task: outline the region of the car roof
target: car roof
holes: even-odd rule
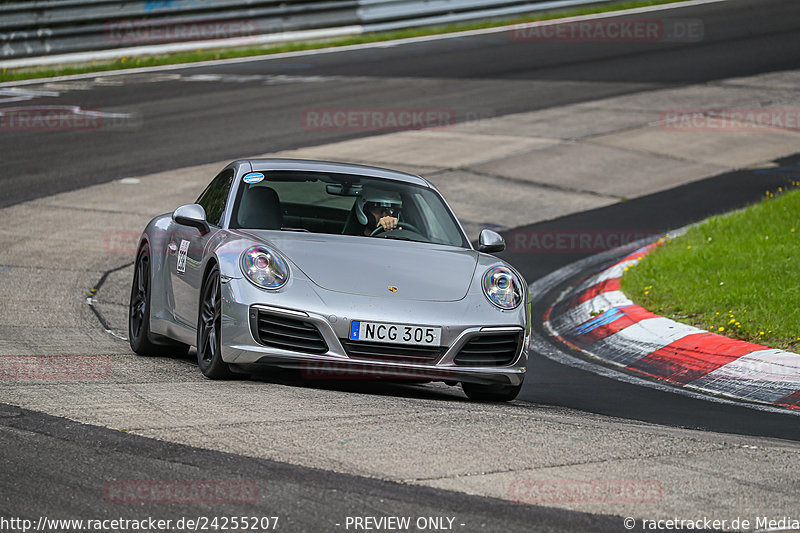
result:
[[[248,159],[253,171],[271,171],[275,170],[292,171],[304,171],[345,174],[350,174],[387,179],[424,186],[431,187],[430,183],[422,177],[407,173],[383,168],[356,164],[313,160],[278,158]]]

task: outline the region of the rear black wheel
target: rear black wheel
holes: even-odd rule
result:
[[[130,345],[133,351],[140,355],[184,355],[188,352],[189,346],[180,343],[160,344],[152,342],[150,328],[151,291],[150,262],[149,247],[145,244],[138,254],[136,259],[129,307],[128,336]]]
[[[522,388],[522,384],[516,385],[484,385],[472,383],[468,383],[462,382],[462,388],[464,392],[470,400],[477,401],[508,402],[515,399]]]
[[[233,376],[228,364],[222,360],[221,349],[221,307],[220,272],[218,266],[214,265],[207,274],[202,286],[197,331],[197,352],[198,364],[203,375],[210,379],[227,379]]]

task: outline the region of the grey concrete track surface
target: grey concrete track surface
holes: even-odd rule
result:
[[[331,384],[300,381],[293,375],[271,374],[254,379],[212,383],[203,379],[191,361],[172,358],[147,359],[132,355],[126,343],[100,329],[82,298],[106,270],[110,271],[94,300],[114,333],[123,337],[133,243],[146,219],[193,198],[221,166],[221,162],[107,183],[5,208],[1,216],[11,222],[2,235],[9,260],[4,272],[3,353],[8,356],[48,355],[50,365],[64,355],[88,357],[82,362],[97,370],[91,379],[70,379],[58,374],[42,379],[6,371],[0,401],[158,439],[344,473],[596,513],[644,517],[785,515],[794,503],[798,445],[789,442],[662,427],[534,404],[499,406],[467,403],[459,390],[440,385],[418,387],[367,383]],[[586,197],[601,206],[626,205],[620,198],[648,193],[625,179],[606,181],[586,179],[567,189],[545,181],[579,174],[584,157],[561,158],[564,164],[532,182],[510,175],[526,157],[554,158],[560,149],[592,150],[615,142],[640,144],[593,162],[612,171],[626,153],[650,166],[651,191],[685,183],[687,166],[695,168],[694,180],[730,169],[716,154],[719,143],[742,143],[734,165],[765,167],[775,156],[794,150],[800,135],[791,131],[725,136],[696,136],[689,151],[685,132],[671,132],[650,121],[657,112],[645,104],[654,99],[664,106],[721,101],[741,104],[766,98],[800,99],[787,87],[798,74],[790,72],[724,81],[716,84],[601,100],[579,106],[526,113],[442,131],[400,132],[278,154],[314,157],[331,156],[400,166],[414,155],[427,175],[444,189],[461,215],[480,212],[485,200],[458,188],[471,174],[501,181],[509,197],[528,205],[527,219],[562,217],[585,210]],[[519,487],[554,479],[590,482],[654,483],[664,491],[656,498],[573,502],[519,493]],[[531,129],[544,127],[552,133],[571,131],[570,140],[531,136]],[[51,264],[51,256],[31,251],[59,249],[61,263],[79,266],[71,271]],[[497,220],[513,226],[521,215],[497,206]],[[597,117],[588,129],[573,120],[581,110]],[[490,163],[476,152],[478,145],[494,151]],[[426,156],[421,148],[435,140],[436,152]],[[537,375],[530,375],[526,390],[537,387]],[[61,359],[68,369],[76,360]]]
[[[138,145],[105,133],[98,161],[68,162],[69,144],[84,133],[19,135],[20,143],[48,143],[56,152],[48,162],[49,173],[23,165],[30,152],[2,138],[12,157],[7,168],[29,180],[24,193],[43,197],[2,210],[0,285],[5,304],[0,314],[0,361],[4,366],[0,401],[146,437],[348,474],[596,513],[642,517],[780,517],[791,513],[796,503],[799,447],[793,442],[666,427],[587,413],[553,405],[520,402],[503,406],[466,403],[459,390],[440,385],[412,386],[360,383],[332,384],[300,381],[284,373],[228,382],[205,382],[191,361],[172,358],[145,359],[134,356],[124,342],[101,330],[83,298],[104,272],[111,271],[96,299],[113,332],[122,335],[130,271],[122,268],[133,260],[130,244],[148,218],[194,198],[223,162],[180,168],[187,143],[206,137],[191,126],[203,120],[191,114],[219,113],[220,127],[213,138],[228,142],[236,127],[225,123],[227,102],[247,84],[204,78],[185,83],[182,77],[139,84],[135,77],[66,84],[64,98],[112,95],[120,106],[159,85],[193,87],[191,95],[171,101],[177,108],[152,127],[186,131],[187,137],[170,137],[177,158],[166,160],[167,142],[154,150],[146,116]],[[282,152],[287,155],[357,160],[420,171],[442,188],[472,233],[489,221],[506,229],[529,222],[562,220],[590,209],[600,210],[635,204],[652,193],[742,167],[766,167],[775,158],[797,152],[799,133],[789,130],[704,134],[670,131],[657,124],[663,109],[792,106],[799,102],[796,71],[735,78],[641,93],[642,86],[625,85],[624,96],[580,95],[581,103],[471,122],[446,130],[395,133]],[[592,502],[545,499],[514,489],[549,480],[648,482],[664,489],[658,498]],[[61,172],[67,188],[126,175],[105,157],[116,145],[129,150],[116,157],[136,177],[47,197],[56,188],[35,177]],[[279,86],[288,99],[327,98],[336,105],[336,94],[308,92],[315,81],[282,77]],[[544,258],[527,250],[511,250],[530,273],[542,274]],[[156,465],[141,475],[181,479],[190,474],[170,463]],[[93,379],[71,379],[69,355],[97,370]],[[497,92],[507,99],[520,87],[515,80],[497,80],[480,95]],[[333,517],[334,506],[315,496],[311,505],[320,516]],[[86,459],[114,466],[102,448],[91,448]],[[261,142],[242,145],[236,157],[263,152]],[[12,370],[20,366],[51,375],[36,380]],[[207,139],[187,151],[206,150],[205,161],[216,153]],[[35,486],[39,471],[22,469],[25,486]],[[145,175],[141,166],[156,162],[163,172]],[[553,528],[575,531],[565,514]],[[19,452],[5,447],[4,459],[24,461]],[[367,492],[358,477],[337,478]],[[750,13],[742,2],[730,2],[732,12]],[[49,357],[45,363],[13,358],[32,355]],[[443,91],[455,87],[432,80],[429,87]],[[364,505],[363,509],[386,515],[383,507]],[[17,505],[20,493],[3,491]],[[732,60],[719,70],[739,70]],[[532,373],[526,388],[540,384]],[[106,171],[91,167],[105,159]],[[724,56],[712,46],[709,58]],[[363,79],[351,82],[364,93]],[[628,218],[628,229],[643,229]],[[402,56],[401,46],[386,53]],[[605,522],[598,529],[619,530]],[[102,443],[109,434],[96,433]],[[532,87],[549,85],[540,79]]]

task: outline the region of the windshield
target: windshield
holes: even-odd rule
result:
[[[309,172],[265,171],[245,175],[238,191],[230,224],[231,228],[295,231],[417,241],[469,248],[469,244],[451,212],[438,193],[427,187],[406,183],[356,175]]]

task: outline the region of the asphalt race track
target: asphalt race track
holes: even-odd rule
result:
[[[669,16],[703,21],[704,39],[694,42],[650,43],[566,43],[514,42],[500,33],[273,60],[203,66],[78,81],[20,85],[19,90],[41,92],[25,105],[75,105],[83,108],[135,113],[145,127],[110,133],[103,131],[0,131],[3,194],[0,207],[123,178],[256,154],[329,143],[376,133],[312,129],[298,119],[307,109],[388,108],[435,108],[452,110],[460,122],[607,98],[800,67],[800,4],[793,0],[730,0],[677,10]],[[110,505],[102,496],[103,481],[141,476],[151,479],[255,479],[268,496],[255,505],[214,507],[214,514],[282,516],[278,531],[342,530],[347,515],[456,516],[463,531],[621,531],[620,518],[524,504],[439,489],[384,481],[153,440],[0,404],[0,465],[0,513],[9,517],[142,516],[139,509]],[[698,399],[615,380],[534,356],[520,400],[545,408],[565,408],[673,427],[800,441],[798,417]],[[519,228],[533,231],[551,228],[640,229],[655,232],[666,231],[761,199],[765,191],[787,186],[785,176],[744,169],[622,202]],[[519,267],[530,283],[586,254],[529,254],[506,252],[501,255]],[[169,519],[204,514],[203,506],[150,506],[149,515]],[[534,303],[534,326],[541,332],[540,314],[560,289],[555,287]],[[800,155],[784,158],[782,165],[794,166]],[[7,95],[0,86],[0,105]]]
[[[307,108],[440,108],[453,110],[458,121],[497,116],[624,94],[797,67],[800,54],[797,23],[800,7],[792,1],[770,0],[756,3],[732,0],[669,13],[669,17],[703,20],[704,34],[702,42],[674,43],[551,43],[514,41],[503,33],[349,52],[175,70],[126,79],[123,85],[84,84],[86,88],[68,89],[56,98],[39,98],[29,104],[79,105],[86,109],[132,110],[140,114],[145,128],[131,133],[82,132],[81,136],[63,132],[1,132],[4,192],[0,206],[117,178],[264,153],[340,140],[357,134],[306,128],[299,118]],[[300,76],[308,80],[300,92],[294,84],[281,83],[281,76]],[[203,76],[230,76],[231,83],[203,83]],[[44,90],[59,92],[59,84],[44,86]],[[191,78],[169,82],[170,74]],[[264,86],[264,77],[272,77],[269,85]]]

